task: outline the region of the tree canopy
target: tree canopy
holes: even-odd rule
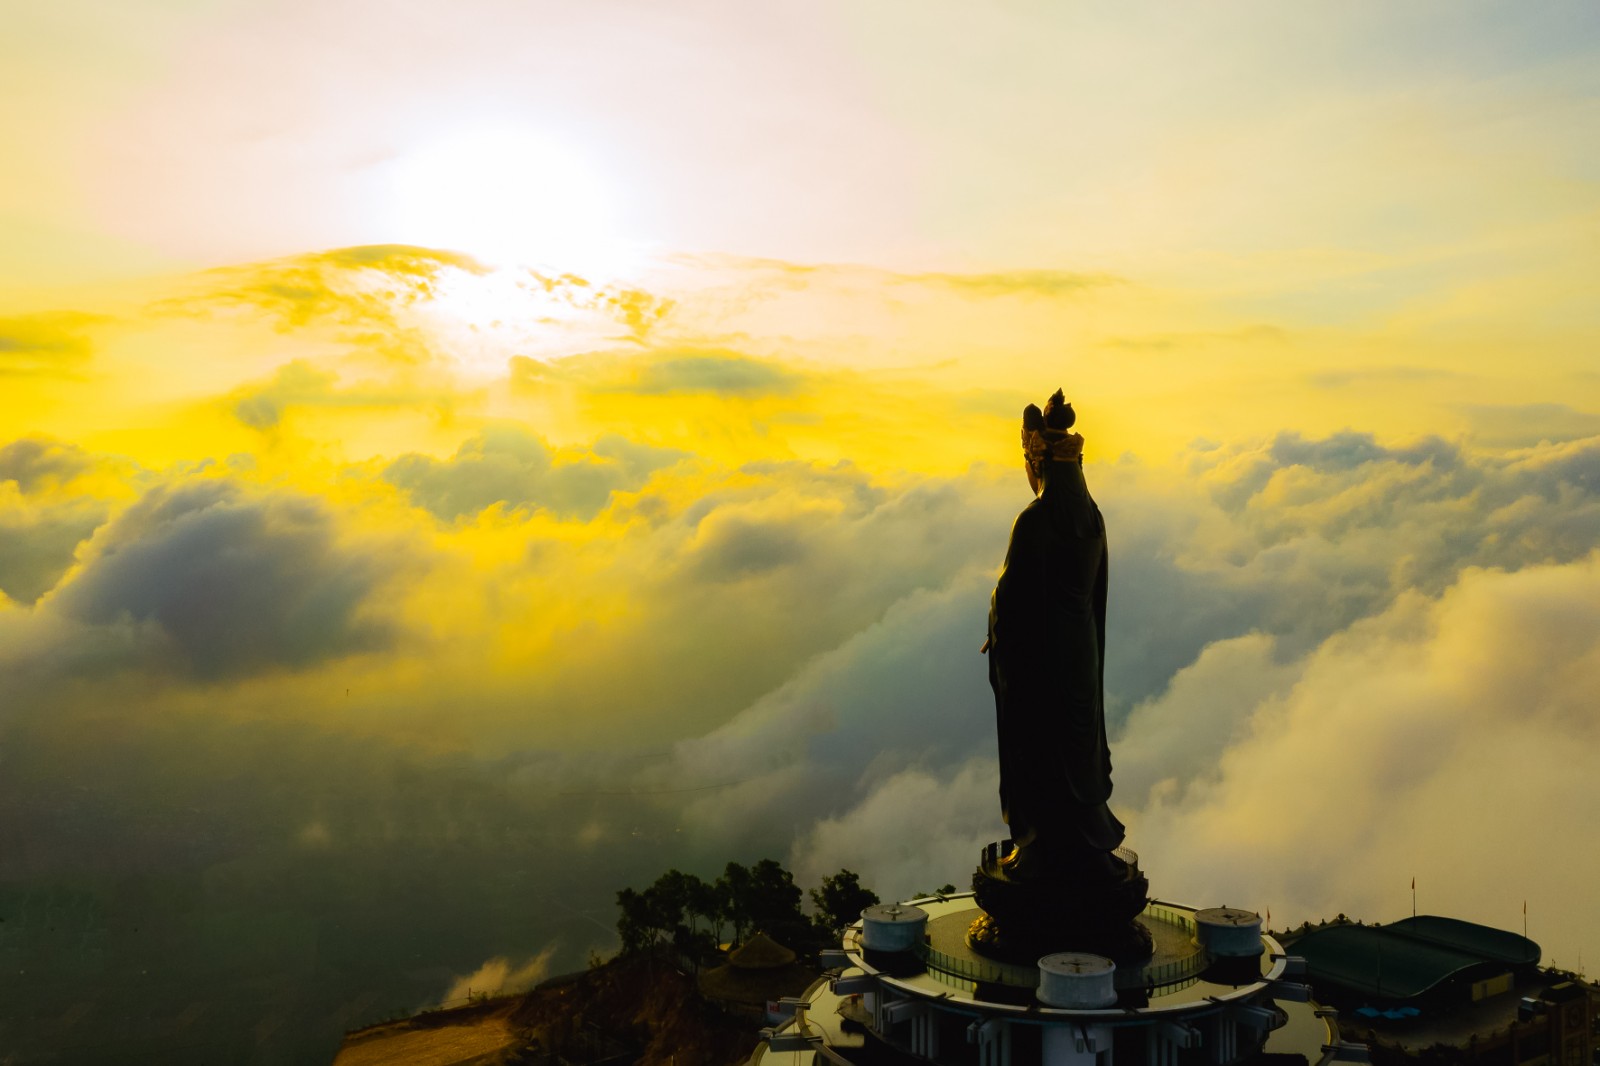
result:
[[[710,883],[693,874],[671,869],[642,891],[624,887],[616,894],[620,915],[616,926],[623,955],[667,947],[697,963],[716,953],[726,931],[736,943],[758,930],[799,952],[816,951],[858,917],[861,909],[878,901],[876,894],[860,885],[858,874],[842,869],[809,893],[817,914],[809,920],[800,908],[805,894],[782,864],[768,857],[749,867],[729,861],[718,879]]]
[[[816,910],[815,920],[819,927],[835,937],[859,918],[862,910],[880,901],[876,893],[860,885],[858,874],[842,868],[837,874],[824,879],[820,886],[809,891]]]

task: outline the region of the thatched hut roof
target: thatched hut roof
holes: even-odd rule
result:
[[[793,964],[797,956],[795,952],[773,940],[764,933],[757,932],[728,956],[727,964],[738,970],[751,971],[774,970]]]
[[[780,967],[756,970],[737,969],[728,963],[704,972],[699,977],[699,990],[708,999],[725,1003],[761,1006],[767,1002],[781,997],[798,995],[805,990],[815,977],[816,972],[795,962]]]

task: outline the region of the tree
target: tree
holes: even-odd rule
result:
[[[624,888],[617,893],[617,900],[621,914],[618,922],[617,929],[621,945],[621,954],[631,954],[644,950],[655,942],[656,936],[649,904],[643,895],[630,888]]]
[[[824,879],[819,887],[810,890],[810,898],[817,911],[814,920],[820,931],[831,936],[836,936],[858,919],[862,910],[879,902],[879,898],[872,890],[860,886],[859,875],[846,869],[841,869],[837,874]]]
[[[752,930],[759,930],[800,953],[806,954],[818,948],[815,927],[799,908],[805,893],[794,882],[793,875],[774,860],[764,858],[750,869],[749,899],[747,908]]]
[[[731,925],[735,942],[742,941],[751,921],[749,909],[751,898],[751,873],[749,869],[735,862],[730,861],[715,886],[719,899],[721,914]]]
[[[792,874],[773,859],[761,859],[751,870],[751,889],[750,912],[752,920],[757,927],[766,929],[770,933],[777,927],[805,921],[799,907],[804,893],[794,882]]]
[[[804,893],[794,882],[792,874],[773,859],[763,859],[748,868],[730,861],[715,887],[722,905],[722,913],[733,927],[734,940],[742,941],[748,933],[759,930],[793,947],[803,947],[810,938],[811,926],[799,908]]]
[[[693,875],[688,875],[685,910],[690,919],[691,931],[697,931],[693,918],[698,917],[705,919],[710,927],[708,931],[715,942],[720,942],[722,920],[720,899],[715,884],[709,883]]]
[[[689,899],[689,876],[674,868],[663,874],[642,893],[649,910],[651,925],[669,940],[684,921],[684,911]]]
[[[700,880],[672,868],[641,892],[626,887],[616,894],[620,913],[617,929],[623,955],[648,949],[665,942],[675,942],[686,938],[692,930],[685,927],[684,914],[694,884]]]
[[[716,954],[719,940],[712,931],[700,929],[697,919],[703,918],[716,923],[716,895],[712,887],[697,876],[671,869],[645,892],[653,897],[656,920],[680,958],[687,960],[697,969],[704,960]]]
[[[773,859],[763,859],[748,868],[730,861],[716,883],[671,868],[641,892],[628,887],[616,893],[620,913],[617,928],[622,954],[632,954],[670,944],[680,955],[698,962],[717,952],[724,921],[732,925],[734,941],[742,941],[751,931],[760,930],[802,953],[820,946],[817,926],[803,915],[799,907],[804,893],[794,882],[793,875]],[[856,875],[840,871],[854,882]],[[702,918],[710,928],[700,928]]]

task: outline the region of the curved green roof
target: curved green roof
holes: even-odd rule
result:
[[[1419,940],[1500,962],[1512,967],[1538,964],[1541,957],[1541,948],[1537,943],[1521,935],[1453,918],[1424,915],[1401,920],[1385,928]]]
[[[1355,993],[1388,1000],[1414,999],[1452,977],[1484,977],[1539,962],[1540,946],[1525,937],[1460,920],[1433,916],[1420,916],[1385,926],[1339,925],[1312,931],[1295,942],[1292,951],[1305,959],[1312,983],[1329,982]]]

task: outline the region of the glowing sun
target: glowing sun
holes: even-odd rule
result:
[[[499,265],[536,264],[586,275],[615,275],[631,255],[617,228],[615,196],[604,176],[576,151],[529,129],[512,125],[479,125],[452,133],[407,152],[387,167],[386,225],[397,241],[462,251]]]

